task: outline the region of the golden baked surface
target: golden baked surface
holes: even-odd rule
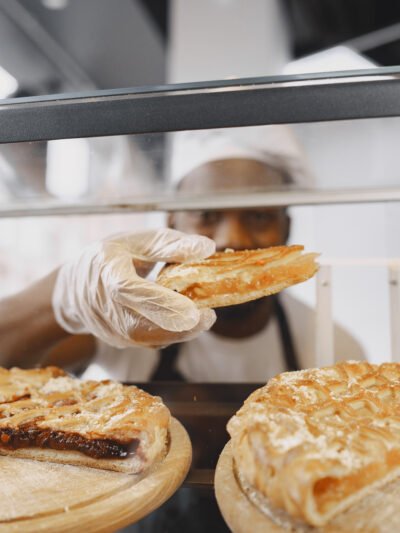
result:
[[[10,454],[14,451],[22,452],[33,447],[56,450],[61,456],[64,452],[73,451],[90,456],[85,463],[98,459],[105,461],[112,459],[122,461],[136,455],[143,465],[149,461],[148,452],[151,448],[151,456],[156,454],[155,448],[165,447],[165,442],[156,443],[157,439],[165,438],[170,419],[169,411],[159,398],[151,395],[134,386],[125,386],[117,382],[109,381],[83,381],[69,376],[55,366],[42,369],[23,370],[16,368],[9,370],[0,367],[0,453]]]
[[[290,286],[308,279],[314,275],[318,269],[315,259],[317,254],[312,253],[302,254],[304,247],[299,245],[281,246],[253,250],[219,252],[200,262],[169,265],[162,270],[157,278],[157,282],[190,298],[200,307],[219,307],[239,304],[276,293]]]
[[[228,431],[231,435],[235,466],[241,478],[276,508],[285,510],[291,516],[316,526],[322,525],[360,499],[370,490],[400,475],[400,363],[388,363],[379,365],[350,361],[324,368],[284,373],[275,377],[265,386],[252,393],[238,412],[228,423]]]

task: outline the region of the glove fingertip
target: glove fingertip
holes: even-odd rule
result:
[[[216,252],[216,243],[211,239],[207,237],[203,236],[199,236],[199,237],[201,244],[201,250],[199,250],[199,254],[200,253],[202,257],[200,258],[206,258],[212,255]]]
[[[205,236],[195,235],[185,235],[180,242],[180,249],[176,256],[177,262],[187,262],[200,261],[214,254],[216,250],[216,243],[211,239]]]
[[[217,318],[216,314],[214,310],[209,308],[206,308],[201,310],[201,314],[199,324],[201,326],[203,330],[207,330],[211,328],[214,324]]]

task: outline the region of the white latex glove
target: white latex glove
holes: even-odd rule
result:
[[[109,344],[120,348],[135,345],[158,347],[192,338],[202,331],[209,329],[215,321],[215,312],[210,309],[199,310],[190,299],[144,278],[158,261],[167,262],[180,262],[200,260],[214,253],[216,244],[206,237],[186,234],[172,229],[162,229],[133,234],[121,234],[94,244],[87,248],[76,260],[61,267],[55,285],[52,301],[55,317],[61,327],[71,333],[90,333]]]

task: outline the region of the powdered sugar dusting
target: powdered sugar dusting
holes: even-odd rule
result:
[[[66,376],[66,377],[53,378],[48,381],[41,387],[40,391],[42,394],[59,393],[72,391],[78,389],[80,385],[80,380]]]

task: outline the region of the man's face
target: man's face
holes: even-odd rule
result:
[[[289,219],[285,209],[280,207],[274,208],[235,209],[221,211],[215,210],[179,212],[170,217],[170,224],[177,229],[189,233],[195,233],[207,236],[215,241],[219,251],[228,248],[237,250],[262,248],[285,244],[287,240],[289,231]],[[194,170],[183,179],[180,185],[180,191],[203,194],[224,191],[233,192],[248,189],[283,185],[284,177],[280,172],[257,161],[245,159],[230,159],[206,164]]]
[[[218,250],[229,248],[237,250],[261,248],[285,244],[288,238],[290,221],[285,208],[264,208],[179,212],[170,216],[169,225],[181,231],[208,236],[215,241]],[[223,191],[228,192],[237,192],[246,188],[279,187],[285,182],[284,175],[278,171],[260,162],[247,159],[230,159],[206,164],[194,170],[183,179],[179,186],[180,191],[203,194],[210,194]],[[241,305],[217,309],[218,319],[213,329],[216,333],[230,337],[245,337],[254,334],[265,326],[271,314],[271,301],[265,298]]]

